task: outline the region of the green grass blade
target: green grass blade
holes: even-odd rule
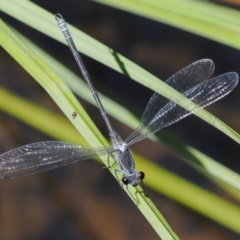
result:
[[[162,134],[161,140],[177,153],[177,155],[181,157],[184,161],[213,181],[232,195],[237,199],[240,200],[240,175],[228,168],[206,155],[202,153],[196,149],[172,138],[172,137]]]
[[[8,90],[0,86],[0,106],[1,110],[20,120],[42,132],[54,138],[64,141],[76,143],[82,145],[87,144],[83,137],[79,134],[71,123],[64,117],[56,114],[38,105],[19,96],[15,95]],[[61,129],[61,131],[58,130]]]
[[[27,71],[30,75],[38,81],[58,105],[67,117],[71,119],[72,112],[76,111],[79,117],[71,121],[84,138],[89,145],[93,147],[96,146],[101,146],[101,143],[107,144],[106,140],[102,136],[84,110],[77,101],[72,93],[60,78],[23,42],[18,37],[3,21],[0,21],[0,39],[2,47]],[[131,196],[137,196],[139,204],[137,206],[151,225],[163,240],[174,240],[179,239],[165,220],[161,214],[156,208],[149,198],[144,195],[142,190],[139,186],[135,188],[131,187],[128,189],[130,190],[124,189],[125,191],[135,203],[136,199],[132,199]],[[101,158],[107,167],[107,157],[101,157]],[[110,168],[111,172],[115,178],[114,169]]]
[[[158,21],[183,30],[196,34],[235,48],[240,49],[239,32],[240,24],[239,26],[240,19],[240,15],[239,11],[204,1],[178,0],[162,1],[152,0],[148,1],[144,0],[133,0],[129,1],[125,0],[93,0],[99,3],[103,4],[139,15],[153,20]]]
[[[60,107],[65,114],[72,122],[79,131],[80,132],[85,134],[84,137],[90,142],[94,141],[93,134],[89,133],[84,133],[84,129],[87,127],[84,121],[89,121],[88,117],[85,113],[72,93],[55,73],[41,61],[41,59],[36,56],[34,52],[29,49],[15,34],[8,29],[6,25],[1,21],[1,44],[4,49],[19,63],[25,68],[28,73],[36,78],[36,79]],[[73,121],[72,118],[72,112],[75,111],[82,117]],[[95,130],[95,134],[99,134],[96,129]],[[98,146],[102,144],[97,142]]]

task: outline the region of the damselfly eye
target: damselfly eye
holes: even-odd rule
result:
[[[122,180],[123,184],[125,185],[129,184],[129,180],[125,177],[123,177]]]
[[[141,180],[144,179],[145,175],[143,171],[142,173],[140,170],[139,175],[139,177]]]

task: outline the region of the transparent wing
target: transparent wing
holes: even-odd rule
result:
[[[188,90],[205,80],[210,78],[214,71],[214,63],[209,59],[204,59],[197,61],[182,69],[175,74],[168,78],[165,83],[166,83],[173,88],[179,92],[183,93]],[[132,142],[133,139],[139,135],[141,135],[142,130],[143,127],[148,125],[149,123],[154,117],[160,109],[162,109],[170,100],[155,92],[150,99],[147,105],[141,118],[140,124],[136,130],[127,138],[126,142]]]
[[[171,77],[168,81],[173,86],[183,95],[181,96],[175,95],[171,101],[155,93],[150,100],[142,117],[140,126],[124,141],[129,145],[139,141],[153,133],[178,121],[196,111],[207,106],[223,97],[234,89],[238,82],[238,74],[230,72],[208,80],[208,78],[212,68],[211,63],[208,68],[207,66],[210,62],[202,60],[190,65]],[[187,105],[191,109],[187,110],[179,105],[184,102],[186,98],[190,99]],[[187,78],[186,86],[184,88],[184,76],[188,77]],[[190,77],[191,77],[194,84],[190,84]],[[177,84],[177,81],[180,81],[180,88]],[[160,108],[156,109],[155,104]],[[192,104],[193,101],[196,104]],[[197,83],[197,85],[193,85]]]
[[[168,78],[165,83],[167,84],[176,90],[181,93],[183,93],[207,79],[209,79],[212,75],[214,71],[214,63],[209,59],[203,59],[193,63],[182,69],[175,74]],[[157,93],[154,93],[152,97],[150,99],[147,105],[141,118],[141,124],[145,125],[148,124],[151,119],[156,115],[158,111],[166,105],[170,100]]]
[[[41,142],[33,143],[11,150],[0,155],[0,178],[14,178],[28,175],[52,169],[80,161],[97,157],[112,153],[114,150],[112,146],[103,147],[95,148],[91,148],[85,147],[70,143],[65,142],[53,141],[47,141]]]

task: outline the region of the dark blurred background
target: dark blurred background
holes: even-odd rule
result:
[[[5,180],[0,180],[0,240],[34,240],[67,239],[71,240],[80,239],[131,240],[160,239],[149,224],[121,189],[116,181],[112,178],[107,170],[102,170],[102,166],[92,161],[88,161],[44,173],[9,181]],[[70,0],[66,1],[52,1],[41,0],[33,2],[53,13],[61,13],[68,22],[100,41],[155,75],[162,79],[166,79],[180,69],[197,60],[204,58],[209,58],[213,60],[216,66],[215,76],[230,71],[240,72],[240,51],[175,28],[99,4],[89,1]],[[240,169],[239,159],[240,153],[238,144],[194,115],[164,130],[164,133],[172,135],[183,142],[192,146],[213,158],[233,170],[239,173]],[[179,237],[186,240],[206,240],[239,239],[239,236],[229,230],[161,195],[147,189],[149,195]],[[83,55],[84,61],[97,89],[109,97],[130,109],[136,116],[140,117],[150,97],[152,92],[126,77]],[[58,113],[63,114],[47,94],[2,48],[0,54],[0,83],[14,92]],[[146,140],[133,147],[134,151],[148,157],[162,166],[226,199],[232,201],[231,197],[204,177],[188,166],[163,145],[158,145]],[[51,138],[35,130],[0,111],[0,151],[3,152],[12,148],[32,142],[51,140]],[[6,15],[1,12],[1,18],[26,36],[46,51],[77,73],[77,68],[68,48],[44,35]],[[207,109],[239,133],[240,131],[240,85],[229,95]],[[79,99],[104,135],[108,138],[108,133],[97,109]],[[132,130],[119,123],[116,119],[112,119],[114,125],[119,133],[125,138]]]

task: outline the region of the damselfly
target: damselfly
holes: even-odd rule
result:
[[[108,129],[110,137],[112,142],[112,146],[105,146],[94,148],[85,147],[70,143],[58,141],[49,141],[33,143],[11,150],[0,155],[0,178],[7,178],[9,179],[32,174],[88,159],[106,155],[113,157],[118,166],[118,171],[123,173],[122,183],[137,186],[144,177],[144,173],[135,169],[135,163],[129,148],[129,146],[180,120],[196,111],[209,105],[223,97],[232,91],[236,86],[238,82],[238,77],[237,73],[231,72],[223,74],[214,78],[210,78],[214,70],[214,64],[210,59],[205,59],[195,62],[179,71],[168,79],[166,83],[177,91],[172,96],[170,100],[156,93],[154,93],[147,105],[142,117],[139,125],[136,129],[124,142],[113,127],[106,113],[92,82],[80,56],[76,48],[65,21],[60,14],[56,14],[56,18],[58,25],[62,32],[68,44],[84,78],[88,84],[91,92],[96,102]],[[74,112],[72,116],[74,118],[78,115]]]

